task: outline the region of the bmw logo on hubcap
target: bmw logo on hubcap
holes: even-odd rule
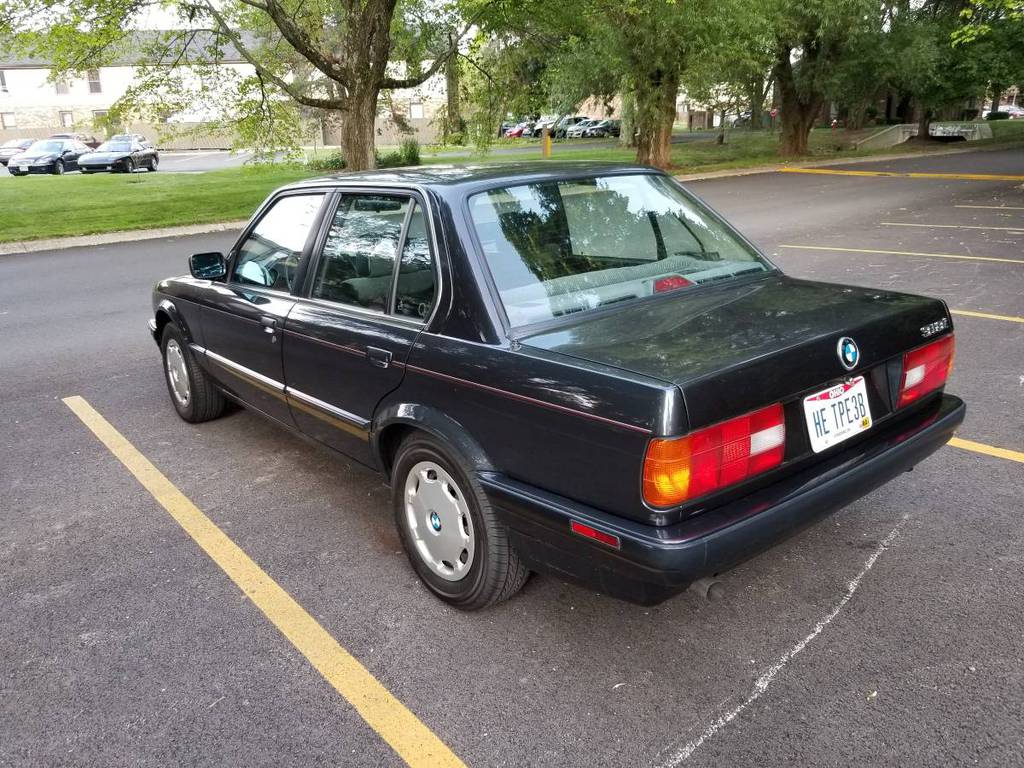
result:
[[[441,521],[439,516],[436,511],[432,511],[429,518],[432,528],[436,531],[440,531],[442,527]]]
[[[837,346],[837,352],[841,363],[846,370],[851,370],[855,368],[859,361],[859,348],[852,338],[847,337],[843,337],[839,339]]]

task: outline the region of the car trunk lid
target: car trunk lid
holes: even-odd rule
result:
[[[591,315],[580,315],[570,322],[518,338],[523,344],[627,370],[676,384],[683,393],[688,423],[680,426],[687,430],[703,427],[775,402],[783,401],[851,375],[867,374],[900,353],[926,342],[923,327],[949,317],[943,301],[876,289],[818,283],[773,274],[760,279],[691,289]],[[844,369],[836,346],[843,336],[851,337],[859,346],[860,358],[852,372]]]

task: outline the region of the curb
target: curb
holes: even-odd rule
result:
[[[230,231],[241,229],[248,221],[235,221],[154,229],[121,231],[92,235],[4,243],[0,243],[0,256],[54,250],[112,244],[127,242]],[[986,151],[994,151],[1020,145],[1018,141],[978,147],[960,147],[930,151],[882,155],[865,158],[845,158],[800,162],[785,162],[759,166],[684,174],[672,174],[677,180],[686,182],[771,173],[790,168],[813,168],[852,164],[859,164]]]
[[[246,220],[139,230],[119,231],[90,235],[4,243],[0,243],[0,256],[54,250],[101,245],[202,234],[230,231],[241,229],[247,222]]]
[[[1020,142],[1006,142],[978,147],[961,147],[894,154],[876,155],[862,158],[852,157],[800,162],[783,162],[766,165],[715,171],[698,172],[690,174],[672,174],[678,181],[694,181],[769,173],[795,168],[821,168],[840,165],[866,164],[898,160],[961,154],[973,152],[996,151],[1020,146]]]

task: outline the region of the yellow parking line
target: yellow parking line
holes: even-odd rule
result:
[[[338,692],[351,704],[367,723],[408,765],[414,768],[465,768],[463,762],[424,724],[396,698],[361,664],[338,643],[319,623],[206,516],[143,455],[82,397],[74,396],[62,400],[141,484]]]
[[[1007,316],[980,312],[965,310],[958,310],[954,309],[950,310],[951,314],[977,318],[996,320],[1020,323],[1024,323],[1024,317],[1012,316]]]
[[[1020,463],[1024,463],[1024,452],[1020,452],[979,443],[955,437],[949,441],[949,445],[958,448],[990,456],[1004,459]]]
[[[1024,175],[978,174],[942,173],[908,172],[863,171],[817,168],[782,168],[779,172],[793,173],[870,177],[889,177],[923,179],[950,180],[999,181],[1024,181]]]
[[[888,250],[852,248],[828,246],[816,246],[785,244],[780,244],[779,248],[806,250],[857,253],[922,257],[993,262],[1020,264],[1024,264],[1024,260],[992,257],[920,252],[912,252]]]
[[[916,227],[921,228],[948,228],[961,229],[986,230],[1024,232],[1024,225],[1016,227],[987,226],[975,225],[934,224],[920,223],[892,222],[880,222],[881,225],[888,226]]]
[[[991,210],[1024,211],[1024,206],[991,205],[958,204],[953,207],[968,209],[982,209]]]

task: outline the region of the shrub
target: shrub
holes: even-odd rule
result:
[[[378,168],[391,168],[409,166],[415,166],[420,164],[419,146],[417,140],[409,138],[402,141],[398,150],[386,153],[377,153],[376,158]]]
[[[986,119],[991,121],[1000,120],[1006,120],[1011,118],[1008,112],[994,111],[989,113],[986,117]]]
[[[325,155],[319,155],[309,159],[307,166],[313,170],[332,171],[344,170],[345,166],[345,160],[343,156],[340,152],[333,152]]]

